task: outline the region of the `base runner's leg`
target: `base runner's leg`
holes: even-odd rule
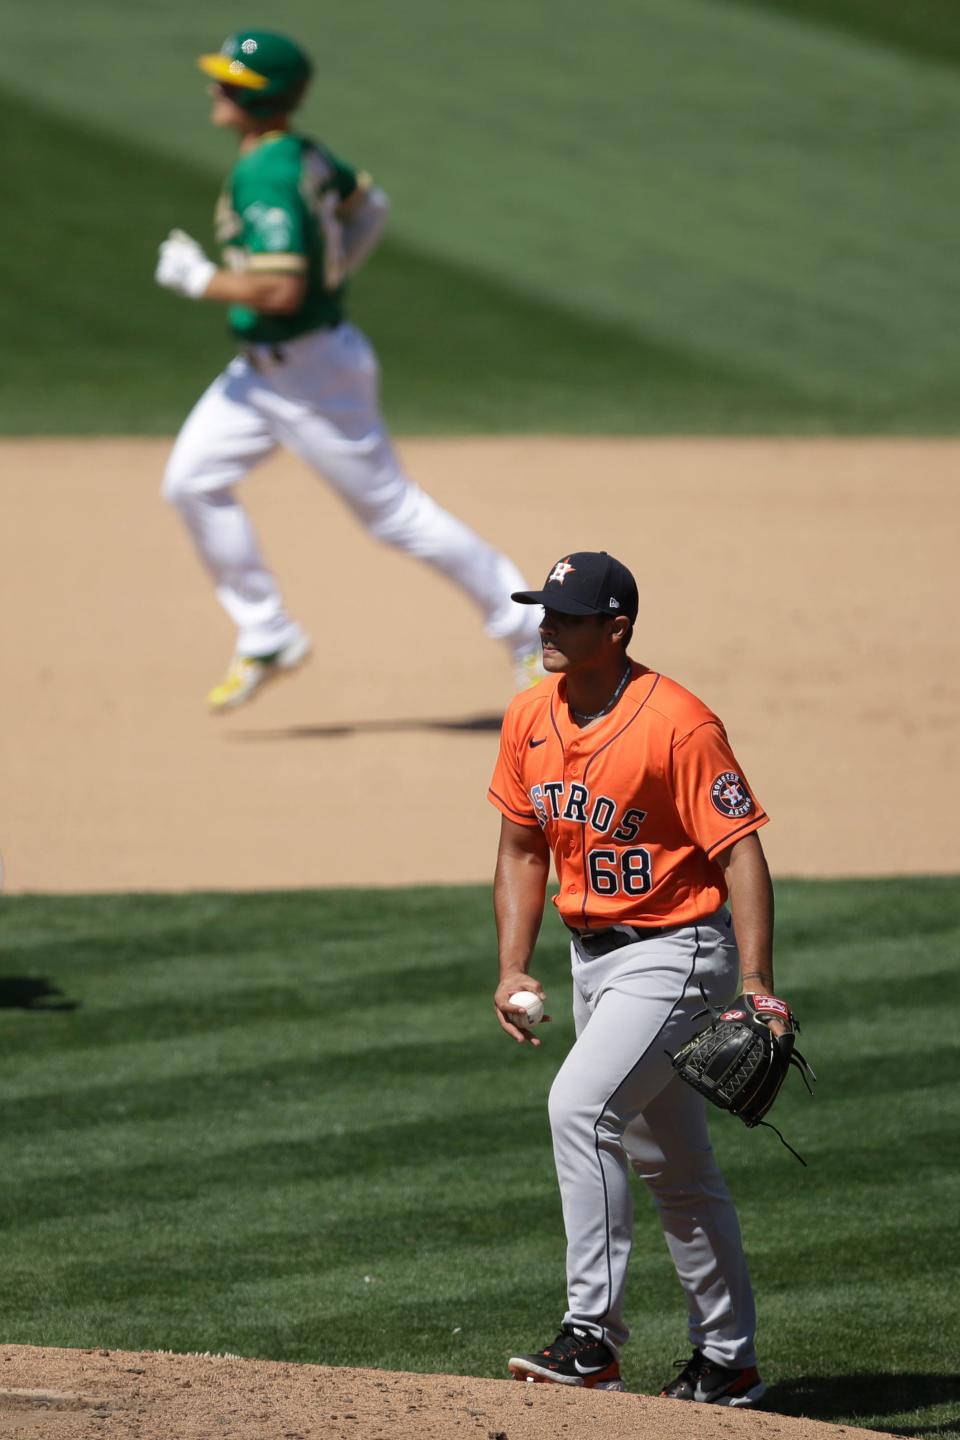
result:
[[[249,657],[270,655],[295,641],[301,631],[285,610],[277,582],[264,563],[250,519],[234,493],[234,486],[275,449],[276,442],[268,422],[249,401],[255,377],[244,359],[235,361],[204,393],[185,422],[176,441],[165,472],[163,494],[181,516],[201,558],[212,577],[219,600],[237,628],[236,654]]]
[[[464,591],[482,613],[487,634],[504,642],[515,656],[537,645],[539,616],[535,607],[521,606],[509,599],[512,591],[524,588],[524,578],[513,562],[435,502],[404,473],[395,454],[379,410],[379,369],[373,349],[362,334],[349,324],[318,340],[313,358],[305,351],[301,367],[312,366],[311,379],[318,386],[314,408],[306,412],[295,370],[271,377],[276,390],[290,400],[289,408],[277,405],[277,433],[286,445],[327,478],[373,537],[431,565]]]

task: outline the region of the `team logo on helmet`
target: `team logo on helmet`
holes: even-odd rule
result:
[[[711,800],[715,809],[726,818],[739,818],[749,814],[753,807],[753,800],[742,778],[737,772],[727,771],[717,776],[711,788]]]
[[[569,556],[556,564],[550,574],[547,583],[555,582],[562,585],[567,575],[575,572],[575,568],[569,562]]]

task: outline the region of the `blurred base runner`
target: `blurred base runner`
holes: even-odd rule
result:
[[[324,477],[372,537],[428,564],[461,588],[480,611],[488,636],[507,645],[520,689],[542,677],[536,619],[510,598],[524,583],[514,563],[437,504],[404,474],[379,411],[379,366],[368,339],[344,318],[344,285],[375,249],[387,220],[388,202],[383,192],[321,144],[291,131],[290,118],[310,81],[311,63],[297,44],[271,31],[245,30],[228,38],[219,54],[201,56],[200,67],[214,80],[211,122],[238,135],[240,153],[216,208],[217,237],[224,248],[224,268],[218,268],[191,237],[174,230],[160,248],[156,282],[184,296],[226,304],[240,353],[206,391],[184,424],[165,471],[164,494],[181,515],[238,635],[228,675],[207,697],[213,711],[225,711],[250,699],[266,681],[297,668],[310,654],[310,640],[288,611],[234,487],[279,445],[286,446]],[[341,611],[364,601],[361,595],[341,603]]]

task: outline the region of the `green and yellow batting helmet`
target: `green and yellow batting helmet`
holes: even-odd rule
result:
[[[201,55],[197,63],[202,71],[220,83],[232,101],[253,114],[268,115],[286,112],[296,108],[311,77],[312,69],[309,58],[295,42],[280,34],[262,30],[244,30],[227,37],[218,53]]]

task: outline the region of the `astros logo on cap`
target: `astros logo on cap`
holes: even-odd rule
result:
[[[569,556],[567,558],[557,562],[548,578],[547,583],[555,582],[562,585],[567,575],[575,572],[575,567],[569,563]]]

